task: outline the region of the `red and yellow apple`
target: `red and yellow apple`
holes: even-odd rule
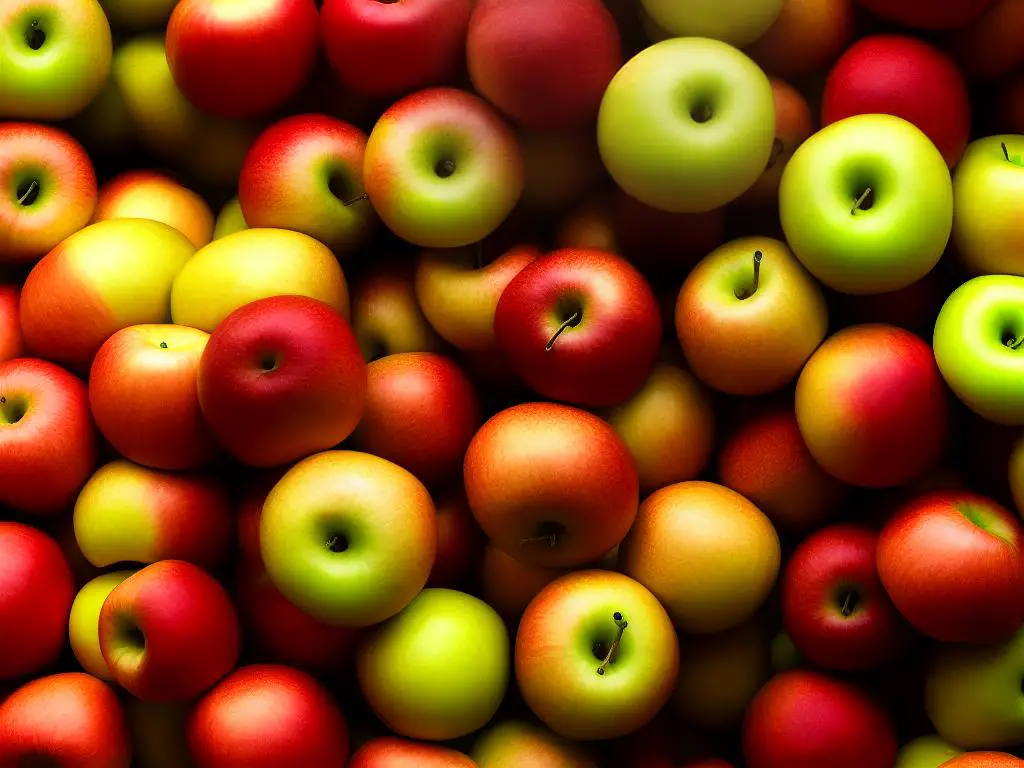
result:
[[[478,763],[462,753],[445,747],[388,736],[383,736],[365,742],[352,756],[347,768],[479,768]]]
[[[597,764],[579,746],[543,727],[526,720],[506,720],[490,727],[479,736],[474,744],[471,756],[479,768],[516,768],[520,766],[549,766],[561,768],[596,768]]]
[[[353,284],[351,306],[352,326],[365,359],[370,362],[390,354],[409,352],[434,352],[441,344],[417,301],[413,266],[407,263],[387,262],[371,266]]]
[[[130,171],[121,174],[106,182],[100,190],[92,221],[97,222],[112,219],[137,218],[159,221],[172,226],[186,236],[197,249],[209,243],[213,237],[214,219],[211,209],[201,196],[164,174],[151,171]]]

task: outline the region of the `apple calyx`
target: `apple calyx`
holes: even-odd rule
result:
[[[551,351],[555,343],[561,334],[569,328],[574,328],[578,326],[582,320],[583,316],[581,310],[575,310],[571,316],[564,320],[545,345],[545,351]]]
[[[450,158],[442,158],[435,166],[435,172],[438,177],[443,179],[451,177],[456,172],[456,163]]]
[[[1008,148],[1005,142],[1001,142],[1000,145],[1006,161],[1018,166],[1024,165],[1024,163],[1020,155],[1011,156],[1009,153]]]
[[[352,205],[361,201],[368,200],[369,198],[367,193],[363,191],[363,193],[355,197],[343,202],[343,207],[348,207]]]
[[[596,671],[598,675],[604,676],[607,667],[611,662],[618,648],[625,630],[628,626],[628,623],[620,612],[613,613],[613,620],[617,628],[617,633],[615,638],[609,647],[606,655]]]
[[[37,179],[32,179],[28,184],[24,184],[18,187],[17,192],[19,205],[27,207],[33,204],[39,196],[40,189],[40,185]]]
[[[757,249],[753,255],[753,278],[751,286],[748,290],[741,290],[736,292],[736,297],[741,300],[747,299],[754,295],[758,289],[759,285],[759,278],[761,265],[763,258],[763,252]]]
[[[1005,345],[1012,350],[1016,350],[1020,348],[1024,342],[1024,334],[1020,337],[1011,337],[1007,340]]]
[[[39,20],[33,20],[26,32],[25,38],[28,45],[32,50],[40,50],[45,42],[46,38],[45,32],[41,29]]]
[[[871,187],[867,187],[855,201],[852,209],[851,210],[851,215],[855,215],[859,211],[871,209],[873,202],[873,191]]]
[[[348,541],[342,534],[332,533],[328,537],[325,543],[328,550],[333,553],[344,553],[348,548]]]
[[[164,349],[168,349],[168,345],[166,341],[162,341],[159,345],[159,348]]]

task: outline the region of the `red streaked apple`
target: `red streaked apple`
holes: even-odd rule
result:
[[[566,573],[569,569],[529,565],[525,564],[489,541],[484,549],[478,577],[481,597],[498,612],[510,626],[517,626],[522,615],[531,601],[545,586]]]
[[[463,753],[444,747],[388,736],[384,736],[367,741],[353,754],[348,768],[479,768],[478,763]]]
[[[197,249],[209,243],[213,237],[214,221],[213,213],[203,198],[173,179],[163,174],[151,171],[128,171],[105,183],[101,189],[93,216],[93,222],[111,219],[132,218],[150,219],[168,224],[184,234]]]
[[[520,766],[550,766],[560,768],[596,768],[596,763],[577,745],[559,736],[545,727],[526,720],[506,720],[490,727],[479,736],[474,745],[471,755],[478,768],[516,768]]]
[[[0,283],[0,363],[26,355],[20,320],[19,310],[21,291],[20,286]]]
[[[68,633],[71,649],[82,668],[91,675],[104,680],[112,680],[112,676],[101,651],[99,640],[99,619],[103,604],[112,590],[135,571],[121,570],[102,574],[88,581],[77,593],[71,606],[68,622]]]
[[[391,354],[407,352],[433,352],[440,346],[438,338],[423,312],[417,299],[413,266],[405,263],[383,263],[372,266],[357,279],[352,288],[352,326],[365,359],[370,362]]]
[[[780,14],[764,34],[745,49],[749,56],[769,74],[787,78],[796,78],[825,70],[847,46],[855,31],[855,0],[784,0]]]

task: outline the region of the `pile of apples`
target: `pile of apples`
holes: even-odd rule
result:
[[[0,768],[983,768],[1024,765],[1024,0],[0,0]]]

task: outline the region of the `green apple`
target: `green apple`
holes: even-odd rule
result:
[[[399,614],[371,632],[361,645],[357,654],[357,670],[360,687],[373,712],[393,731],[406,737],[431,740],[454,739],[479,729],[493,717],[506,692],[510,669],[510,641],[504,623],[492,608],[477,598],[454,590],[431,588],[424,590]]]
[[[1024,373],[1024,277],[1013,275],[986,275],[971,279],[955,289],[942,306],[935,323],[933,345],[936,362],[947,384],[962,402],[985,419],[1002,425],[1024,425],[1024,391],[1019,384]]]
[[[929,735],[920,737],[904,745],[900,751],[894,768],[938,768],[954,757],[960,755],[964,751],[935,735]]]
[[[62,120],[78,114],[93,100],[105,84],[111,66],[112,46],[111,31],[103,10],[95,0],[4,0],[0,5],[0,119],[47,120]]]
[[[924,277],[937,264],[949,240],[953,218],[953,195],[950,174],[945,159],[924,133],[907,121],[891,115],[869,114],[852,116],[823,128],[798,147],[783,171],[779,195],[781,223],[791,249],[812,274],[834,290],[850,294],[872,294],[898,290]]]
[[[213,238],[215,240],[220,239],[229,235],[248,229],[248,225],[241,210],[238,198],[237,196],[227,202],[222,208],[216,219],[215,228]]]
[[[749,45],[763,35],[778,17],[784,4],[784,0],[642,0],[642,7],[653,23],[674,37],[694,36],[718,39],[738,47]]]
[[[613,78],[603,97],[598,116],[598,146],[607,171],[625,192],[651,207],[670,212],[704,212],[719,208],[740,196],[757,181],[769,161],[775,136],[775,115],[773,91],[769,79],[753,61],[737,48],[716,40],[701,38],[674,38],[654,44],[629,60]]]
[[[970,271],[976,274],[1003,274],[1024,275],[1024,259],[1021,254],[1024,243],[1024,218],[1020,214],[1020,201],[1024,195],[1024,135],[998,135],[980,139],[969,144],[955,171],[953,179],[954,207],[953,241],[959,258]]]
[[[521,768],[525,766],[549,766],[553,768],[596,768],[596,764],[579,746],[568,741],[541,725],[521,720],[508,720],[492,726],[479,737],[470,755],[479,768]]]
[[[99,0],[112,25],[121,29],[138,31],[159,29],[165,26],[178,0]]]
[[[92,579],[81,588],[76,596],[72,605],[69,620],[69,637],[71,649],[84,670],[95,677],[111,681],[113,677],[101,653],[99,637],[99,617],[104,602],[112,590],[135,571],[126,570],[103,574]]]

